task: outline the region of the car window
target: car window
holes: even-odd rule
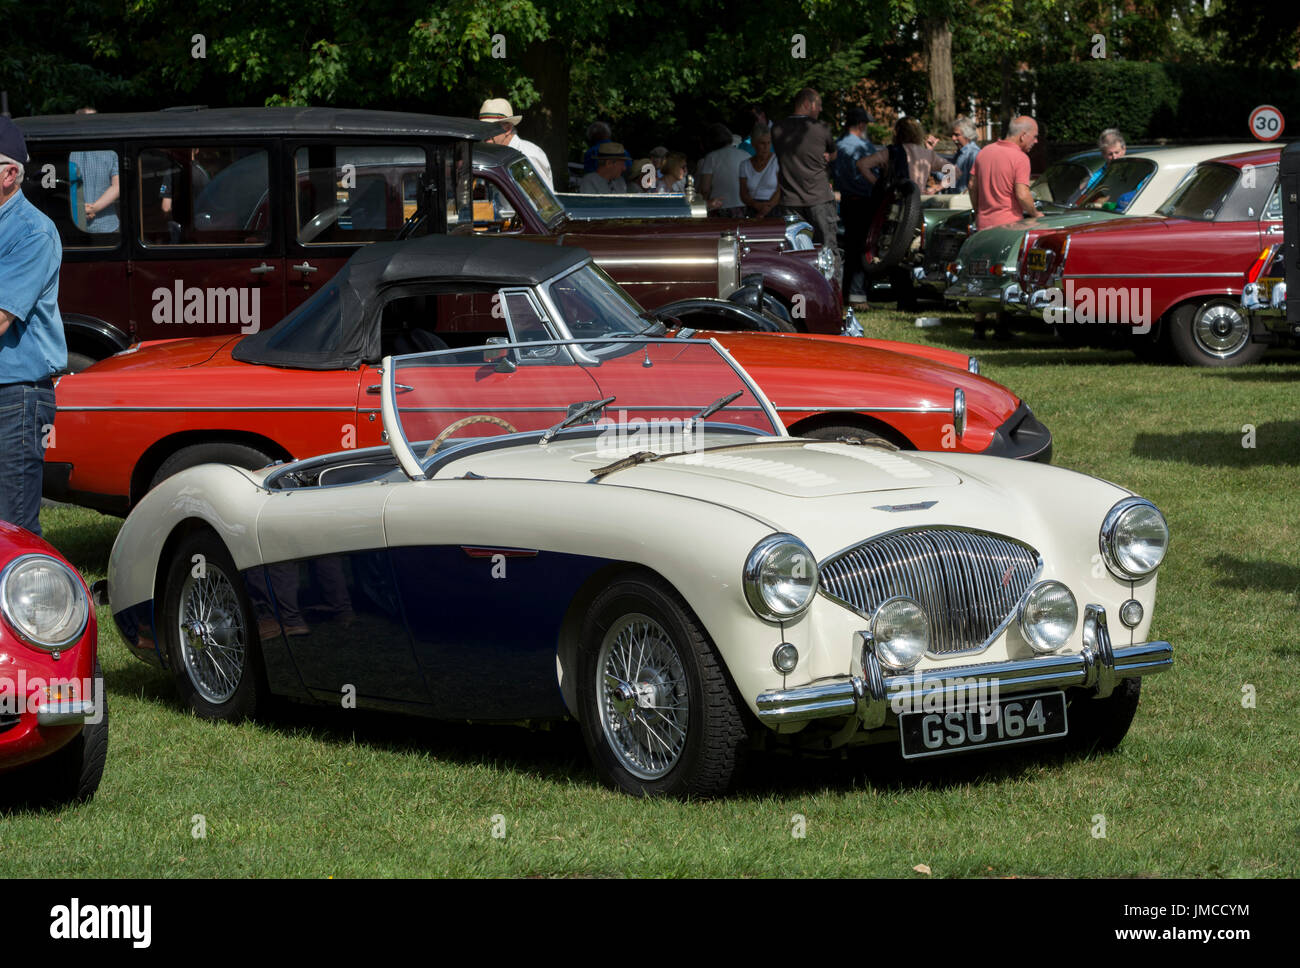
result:
[[[419,174],[426,168],[425,150],[415,146],[350,146],[312,145],[298,147],[294,154],[296,194],[295,201],[298,240],[305,245],[355,244],[393,240],[417,206]]]
[[[141,243],[149,247],[222,245],[257,247],[270,244],[271,232],[268,152],[264,149],[231,146],[143,148],[139,153],[139,233]]]
[[[1283,214],[1281,200],[1281,188],[1279,183],[1274,188],[1265,207],[1263,218],[1269,220],[1279,220],[1283,218]]]
[[[547,330],[546,317],[531,290],[507,289],[497,294],[504,311],[507,322],[512,332],[513,342],[526,342],[555,339],[554,335]]]
[[[521,157],[509,165],[510,174],[525,196],[531,204],[544,225],[550,226],[551,222],[563,213],[564,209],[562,205],[538,175],[529,160]]]
[[[1157,214],[1168,217],[1212,221],[1237,182],[1238,169],[1227,165],[1212,163],[1202,163],[1172,192],[1168,199],[1157,209]]]
[[[1157,166],[1153,160],[1141,158],[1121,158],[1109,164],[1098,182],[1078,199],[1078,207],[1103,208],[1107,210],[1124,212],[1140,192],[1149,178],[1155,173]]]
[[[72,152],[46,149],[31,152],[22,188],[25,196],[56,225],[64,250],[117,248],[121,240],[120,203],[121,178],[118,153],[111,150],[77,150]]]
[[[1071,202],[1088,178],[1090,173],[1086,166],[1072,162],[1061,162],[1051,165],[1030,184],[1031,191],[1036,199],[1064,204]]]
[[[495,185],[481,177],[474,180],[473,214],[475,232],[500,233],[521,232],[523,227],[508,199]]]

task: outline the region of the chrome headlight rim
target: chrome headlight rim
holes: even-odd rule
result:
[[[819,586],[819,571],[815,557],[805,543],[793,534],[781,532],[766,536],[754,546],[747,556],[742,573],[742,585],[746,599],[751,609],[759,618],[772,622],[786,622],[795,619],[807,610],[816,596]],[[786,546],[794,546],[803,554],[811,569],[811,578],[807,596],[799,606],[789,611],[783,611],[773,606],[763,593],[762,576],[764,567],[775,552]]]
[[[1079,621],[1078,601],[1071,589],[1061,581],[1052,578],[1034,583],[1026,592],[1021,604],[1017,621],[1023,638],[1036,653],[1045,655],[1058,651],[1068,644],[1078,627]],[[1072,615],[1069,630],[1061,640],[1054,644],[1039,632],[1036,626],[1027,620],[1027,614],[1031,604],[1035,603],[1039,593],[1045,590],[1055,590],[1062,589],[1069,598]]]
[[[831,245],[823,244],[815,256],[815,263],[821,274],[829,281],[833,281],[836,275],[838,260],[835,249]]]
[[[880,603],[872,613],[870,621],[870,630],[872,638],[872,649],[882,666],[892,672],[905,673],[912,670],[930,653],[930,617],[920,602],[910,596],[902,595],[895,595]],[[898,662],[891,660],[888,655],[882,653],[882,647],[885,643],[877,628],[886,607],[897,602],[905,602],[915,606],[925,624],[924,632],[920,649],[910,661]]]
[[[12,559],[0,572],[0,612],[6,625],[16,637],[29,646],[44,652],[61,652],[78,642],[84,634],[89,622],[92,609],[86,590],[77,572],[59,558],[40,552],[29,552]],[[34,562],[54,566],[70,584],[73,594],[73,606],[80,611],[79,620],[75,622],[72,632],[56,641],[46,641],[31,633],[14,614],[9,601],[10,584],[15,574]]]
[[[1170,535],[1167,520],[1157,506],[1149,500],[1135,496],[1130,496],[1119,501],[1109,510],[1103,521],[1099,534],[1099,548],[1108,569],[1115,577],[1125,581],[1137,581],[1153,575],[1161,566],[1168,550]],[[1139,507],[1148,508],[1155,512],[1164,529],[1164,544],[1157,562],[1146,571],[1126,567],[1115,544],[1115,534],[1126,514]]]

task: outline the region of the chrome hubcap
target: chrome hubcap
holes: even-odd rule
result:
[[[229,700],[238,688],[246,660],[247,634],[235,589],[222,571],[208,562],[204,578],[187,577],[181,590],[179,624],[182,659],[188,676],[200,696],[210,703],[219,704]]]
[[[1250,333],[1249,322],[1239,309],[1225,303],[1216,303],[1199,309],[1192,326],[1194,338],[1199,348],[1211,355],[1222,358],[1230,356],[1238,352],[1248,344]]]
[[[598,705],[603,735],[622,766],[638,778],[651,780],[663,777],[677,764],[685,748],[689,709],[686,676],[679,652],[662,626],[647,615],[636,613],[621,617],[605,634],[598,657],[599,682]]]

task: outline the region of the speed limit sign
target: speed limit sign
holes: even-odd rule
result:
[[[1282,133],[1284,129],[1284,119],[1280,109],[1268,104],[1256,107],[1250,114],[1249,125],[1252,134],[1258,139],[1264,141],[1271,141],[1277,139]]]

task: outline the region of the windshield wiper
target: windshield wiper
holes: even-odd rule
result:
[[[578,407],[561,421],[547,430],[540,439],[539,444],[546,444],[561,430],[571,426],[590,414],[599,410],[615,401],[614,395],[600,400],[572,405]]]
[[[695,414],[690,420],[703,420],[725,407],[744,394],[744,390],[738,390],[719,398]]]

